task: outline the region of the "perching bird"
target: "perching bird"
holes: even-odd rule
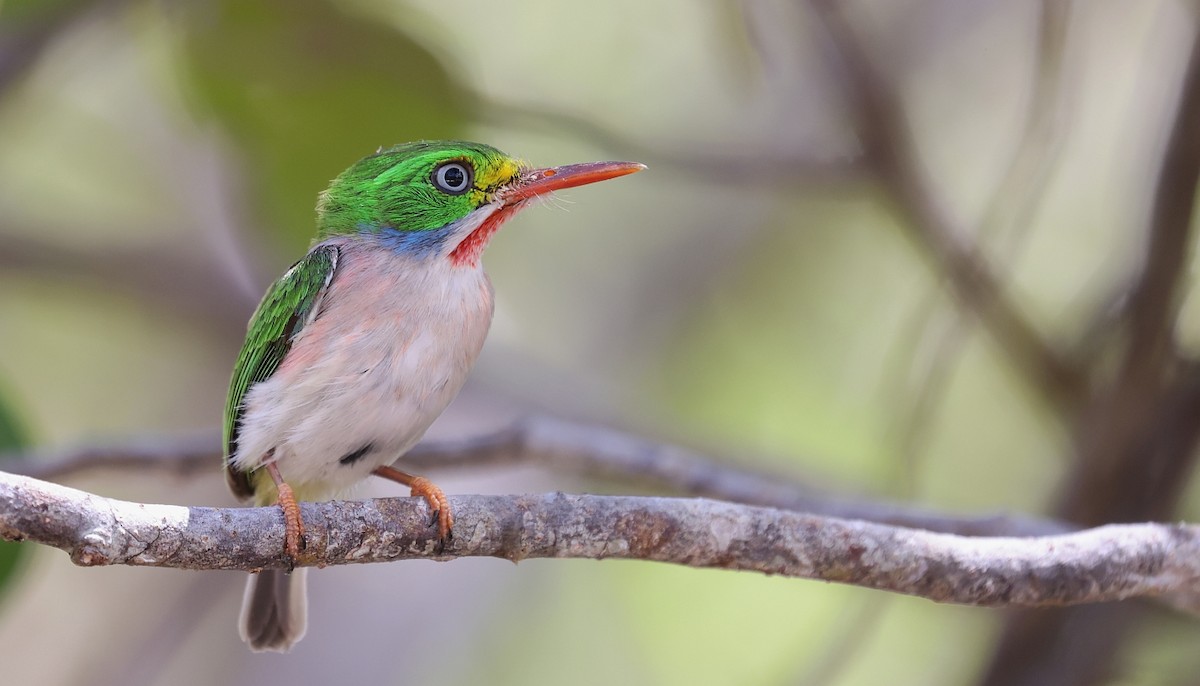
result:
[[[402,144],[366,157],[334,179],[317,204],[317,236],[309,252],[272,285],[254,313],[233,373],[225,414],[225,471],[233,493],[260,506],[279,503],[287,524],[286,552],[295,560],[304,546],[303,522],[297,500],[331,499],[372,473],[404,483],[430,503],[443,540],[451,534],[452,514],[442,491],[428,481],[389,466],[415,444],[457,394],[482,347],[493,315],[492,287],[480,264],[481,253],[500,225],[538,195],[637,172],[645,166],[626,162],[601,162],[535,169],[487,145],[449,141]],[[250,576],[240,620],[240,634],[253,650],[285,651],[306,632],[304,576],[302,568],[293,573],[270,569]]]

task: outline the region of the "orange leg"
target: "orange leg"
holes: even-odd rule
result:
[[[283,512],[285,520],[285,550],[294,562],[299,559],[300,553],[306,546],[304,526],[300,508],[292,489],[283,479],[275,463],[265,465],[268,473],[274,482],[278,492],[277,503]]]
[[[394,481],[409,487],[411,495],[423,497],[433,512],[433,518],[438,524],[439,537],[443,542],[452,538],[453,515],[447,498],[442,490],[426,478],[409,474],[390,466],[382,466],[375,469],[373,473],[378,476]]]

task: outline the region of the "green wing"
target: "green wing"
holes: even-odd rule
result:
[[[276,371],[289,350],[296,335],[318,314],[321,301],[335,272],[339,254],[338,247],[325,245],[315,248],[293,266],[271,286],[250,320],[247,336],[236,362],[230,387],[224,417],[225,472],[231,490],[242,499],[254,494],[249,474],[232,468],[228,460],[237,450],[239,424],[244,410],[242,403],[250,386],[267,379]]]

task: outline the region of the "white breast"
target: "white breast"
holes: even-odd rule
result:
[[[447,259],[412,259],[384,247],[349,241],[340,244],[342,251],[336,273],[316,319],[299,334],[279,370],[269,379],[248,390],[235,465],[248,471],[274,458],[284,478],[304,500],[331,497],[367,476],[377,466],[393,462],[418,441],[461,388],[482,346],[493,315],[492,287],[480,267],[454,267]],[[361,457],[352,461],[342,459],[365,449]]]

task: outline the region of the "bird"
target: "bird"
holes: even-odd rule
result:
[[[380,149],[349,166],[318,196],[316,235],[307,253],[270,286],[249,321],[246,339],[236,359],[224,413],[224,473],[233,495],[256,506],[278,505],[285,517],[285,553],[294,564],[305,550],[304,525],[298,501],[335,499],[372,474],[403,483],[429,504],[441,542],[452,536],[453,514],[444,492],[430,481],[390,466],[415,444],[458,393],[481,350],[493,316],[493,289],[480,261],[485,248],[502,224],[533,201],[554,191],[628,175],[646,167],[634,162],[595,162],[537,169],[488,145],[463,141],[418,141]],[[304,636],[307,626],[304,568],[268,569],[250,574],[239,619],[239,634],[252,650],[285,652]]]

